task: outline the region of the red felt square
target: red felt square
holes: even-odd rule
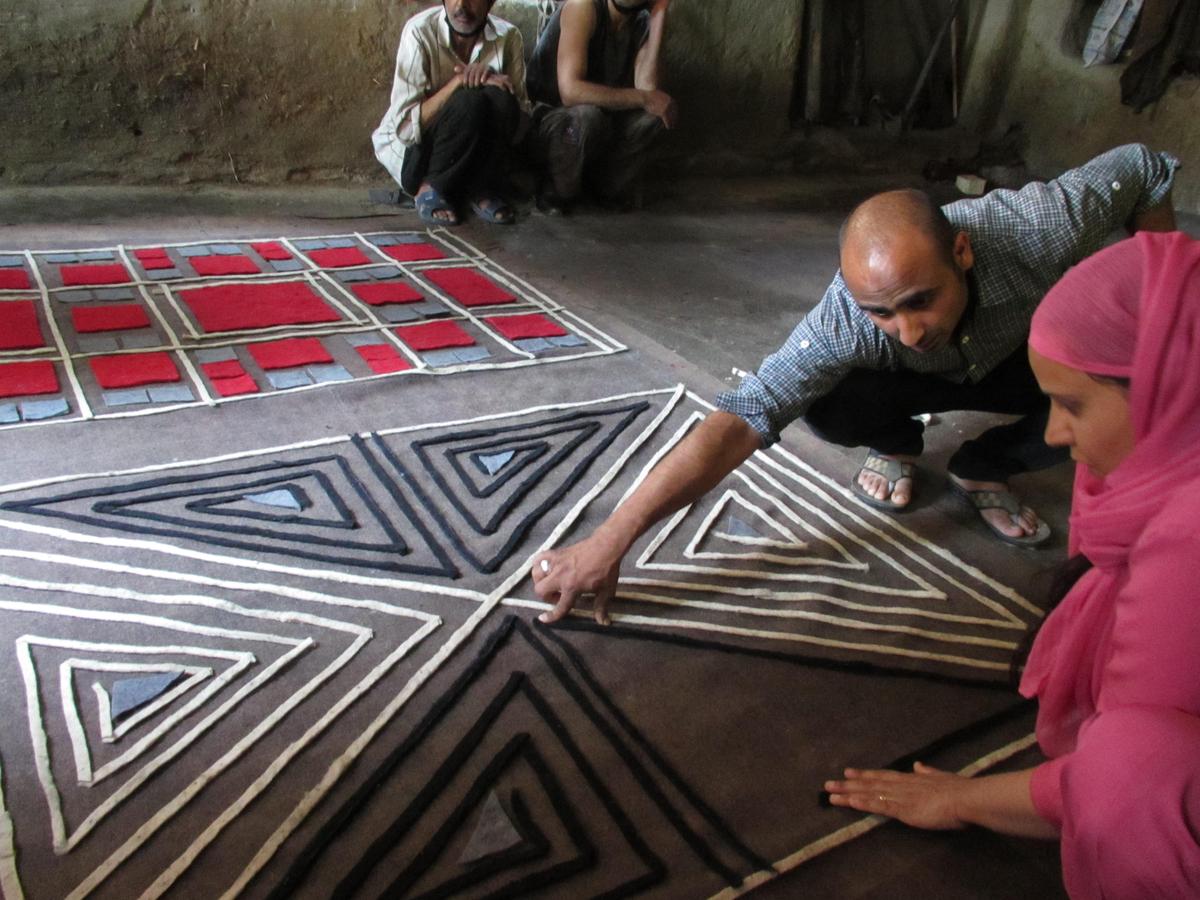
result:
[[[246,274],[258,274],[262,271],[255,262],[245,255],[215,255],[191,257],[189,261],[196,273],[203,276],[216,276]]]
[[[136,329],[149,327],[151,323],[148,314],[140,305],[134,304],[113,305],[86,307],[74,306],[71,311],[74,326],[77,332],[88,333]]]
[[[45,346],[45,341],[38,320],[34,301],[28,300],[15,301],[0,303],[0,350],[30,349]]]
[[[259,366],[265,370],[288,368],[312,364],[333,363],[333,358],[317,338],[293,338],[267,342],[255,343],[248,346],[249,351]]]
[[[475,339],[456,323],[451,321],[439,321],[416,325],[406,326],[395,329],[395,333],[411,348],[418,351],[440,349],[450,347],[470,346],[476,343]]]
[[[31,283],[27,274],[24,270],[13,268],[4,268],[0,270],[0,289],[21,290],[31,289]]]
[[[484,320],[508,340],[564,336],[569,333],[558,324],[540,313],[502,317],[489,317]]]
[[[222,397],[229,397],[259,392],[259,386],[248,374],[238,376],[225,378],[213,379],[212,384],[214,390]]]
[[[58,378],[53,363],[39,360],[7,363],[0,364],[0,397],[13,397],[31,395],[54,394],[60,391]]]
[[[154,257],[140,258],[139,260],[143,268],[148,271],[171,269],[176,267],[175,262],[165,255],[161,257]]]
[[[413,365],[394,348],[388,345],[369,345],[356,348],[360,355],[375,374],[387,374],[412,369]]]
[[[151,384],[181,381],[181,376],[168,352],[153,352],[149,353],[93,357],[89,362],[98,383],[103,389],[119,389]]]
[[[390,258],[400,262],[406,262],[442,259],[446,258],[446,254],[436,246],[426,243],[408,243],[379,247],[378,249]]]
[[[256,242],[250,244],[251,248],[262,258],[269,261],[286,260],[293,259],[292,254],[287,251],[282,245],[277,242]]]
[[[149,260],[163,259],[167,259],[168,255],[165,248],[157,247],[159,248],[146,248],[138,249],[133,251],[135,257],[141,262],[145,262]]]
[[[341,317],[323,301],[321,297],[302,281],[264,284],[217,285],[182,291],[180,295],[193,312],[202,328],[209,332],[218,332],[279,326],[340,321]]]
[[[517,298],[512,294],[471,268],[447,268],[430,270],[423,273],[426,278],[443,289],[446,293],[465,306],[489,305],[514,302]]]
[[[128,271],[123,264],[114,264],[86,265],[65,265],[58,267],[64,286],[83,286],[127,283],[133,281]]]
[[[231,359],[201,364],[201,369],[209,378],[214,380],[240,377],[247,374],[240,362],[235,359]]]
[[[319,266],[330,268],[337,268],[369,264],[373,261],[363,254],[361,250],[355,247],[347,248],[332,248],[307,251],[308,257]]]
[[[405,282],[396,281],[394,282],[355,284],[351,288],[353,293],[361,300],[372,305],[400,304],[420,301],[424,299],[423,295]]]

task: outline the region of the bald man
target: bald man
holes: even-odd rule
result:
[[[1025,351],[1030,320],[1043,295],[1069,267],[1102,247],[1117,228],[1173,230],[1170,190],[1178,160],[1134,144],[1110,151],[1054,180],[938,207],[918,191],[889,192],[870,198],[852,212],[840,232],[841,268],[820,302],[803,319],[782,346],[732,392],[719,396],[718,409],[658,464],[638,490],[585,540],[535,557],[532,572],[537,595],[555,606],[539,618],[557,622],[582,596],[593,595],[593,615],[602,624],[616,590],[621,560],[639,536],[659,520],[700,498],[757,450],[776,442],[783,427],[803,416],[816,433],[833,443],[869,448],[862,466],[851,480],[852,489],[866,502],[899,512],[911,503],[917,485],[915,463],[923,448],[921,413],[976,409],[1017,415],[1017,421],[990,429],[963,444],[947,464],[952,485],[969,498],[995,536],[1015,544],[1037,545],[1050,533],[1031,508],[1020,506],[1007,487],[1010,476],[1054,464],[1063,458],[1041,439],[1049,407],[1030,371]]]

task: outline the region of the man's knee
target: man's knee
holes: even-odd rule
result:
[[[519,104],[512,93],[502,88],[490,85],[476,91],[485,99],[490,114],[494,123],[506,128],[515,127],[520,114]]]
[[[804,415],[805,421],[818,437],[830,443],[851,447],[865,444],[882,423],[881,419],[882,411],[877,407],[876,399],[886,392],[887,374],[868,370],[854,370],[833,388],[829,393],[815,401]]]
[[[1176,896],[1180,882],[1200,878],[1200,847],[1191,826],[1200,816],[1200,718],[1166,708],[1131,707],[1103,713],[1086,728],[1062,776],[1064,816],[1064,859],[1071,855],[1078,863],[1071,868],[1104,887],[1106,896],[1136,896],[1144,889],[1157,896]],[[1145,853],[1148,845],[1172,851],[1165,856]]]
[[[466,128],[479,128],[485,126],[494,106],[485,92],[491,88],[479,89],[460,88],[453,93],[442,109],[438,124],[459,129]]]
[[[606,137],[611,131],[611,116],[608,111],[598,106],[590,104],[583,104],[569,107],[570,128],[575,128],[579,143],[584,143]]]

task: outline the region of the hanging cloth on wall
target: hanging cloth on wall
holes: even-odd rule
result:
[[[1085,67],[1100,64],[1108,64],[1116,61],[1125,45],[1142,9],[1143,0],[1104,0],[1093,19],[1083,51],[1083,62]]]
[[[1184,71],[1200,75],[1200,3],[1190,0],[1145,0],[1141,21],[1131,49],[1132,59],[1121,77],[1122,102],[1139,112],[1160,98],[1173,78]]]

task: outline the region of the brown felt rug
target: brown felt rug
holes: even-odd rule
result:
[[[535,552],[585,535],[709,409],[713,385],[700,376],[681,386],[652,343],[584,322],[468,245],[434,234],[230,241],[156,248],[108,248],[109,260],[13,253],[30,286],[0,292],[0,310],[16,321],[33,309],[42,345],[5,350],[0,364],[45,362],[55,370],[58,393],[12,395],[0,492],[0,596],[6,728],[0,734],[0,879],[6,897],[735,896],[878,823],[817,802],[821,781],[845,765],[931,764],[974,771],[1028,746],[1032,715],[1007,684],[1010,655],[1039,611],[1005,581],[1003,566],[979,566],[977,538],[934,510],[915,521],[890,519],[851,498],[827,448],[801,438],[757,456],[700,502],[650,531],[628,556],[612,627],[596,628],[584,612],[553,629],[538,625],[527,563]],[[310,320],[270,305],[195,305],[186,296],[200,287],[281,283],[269,242],[300,264],[283,281],[299,280]],[[165,355],[179,378],[113,388],[90,361],[119,356],[116,372],[143,372],[148,354]],[[81,333],[76,309],[144,309],[150,326]],[[472,341],[420,348],[396,332],[410,326],[455,326]],[[63,283],[112,276],[78,267],[123,266],[129,281],[103,287]],[[223,396],[217,381],[246,376],[255,390]],[[381,358],[408,365],[379,372]],[[96,332],[117,344],[87,344]]]

